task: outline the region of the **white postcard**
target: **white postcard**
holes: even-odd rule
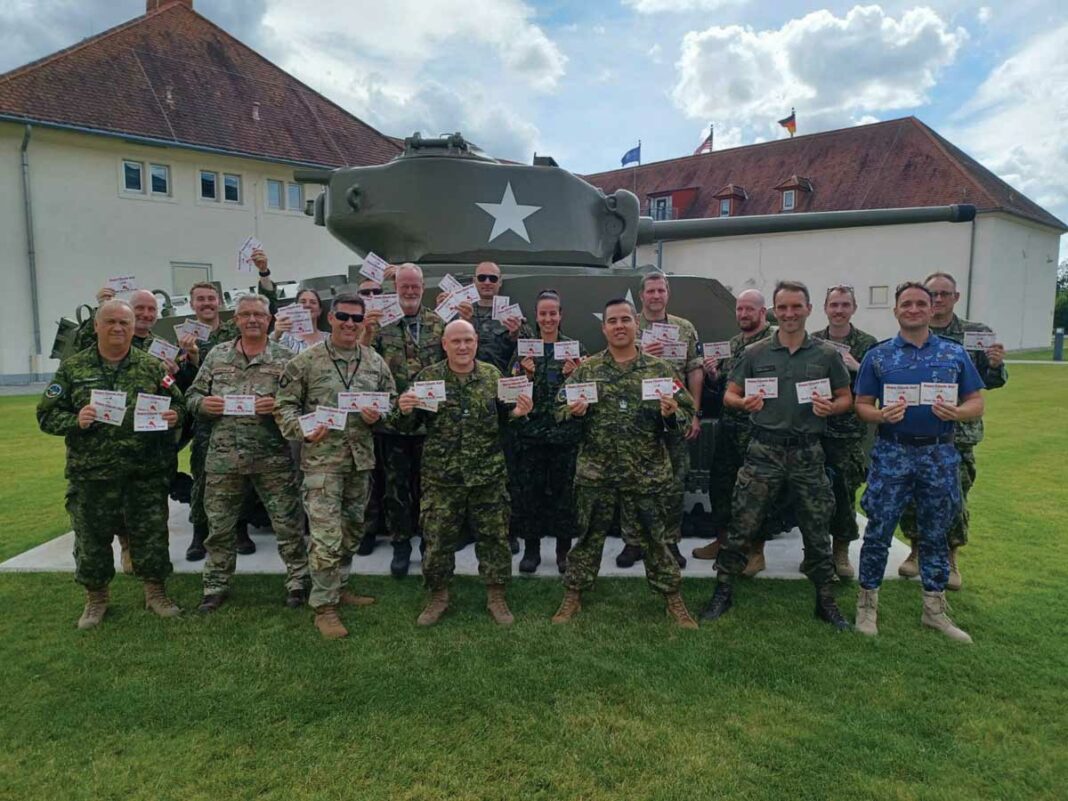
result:
[[[745,397],[758,396],[768,399],[778,398],[778,380],[776,376],[771,378],[745,378]]]
[[[227,416],[255,416],[255,409],[256,395],[224,395],[224,409],[223,414]]]
[[[161,413],[170,409],[171,399],[169,396],[164,396],[145,393],[138,393],[136,400],[135,412]]]
[[[849,345],[845,343],[841,343],[830,340],[823,340],[836,349],[840,354],[847,355],[851,355],[851,349]]]
[[[590,404],[598,403],[598,392],[596,382],[578,382],[566,384],[564,388],[566,401],[570,404],[580,401],[584,401]]]
[[[319,424],[324,425],[327,429],[344,431],[347,423],[347,412],[342,409],[319,405],[316,411]]]
[[[539,358],[544,356],[544,342],[540,339],[527,339],[521,338],[517,340],[517,355],[521,357],[537,357]]]
[[[651,332],[652,338],[657,341],[666,342],[678,342],[680,330],[677,325],[662,323],[652,323],[651,327],[647,330]]]
[[[412,386],[417,398],[424,401],[440,402],[446,400],[446,386],[443,380],[436,381],[418,381],[413,383]]]
[[[298,419],[304,436],[309,436],[313,434],[320,424],[317,412],[312,412],[301,416]]]
[[[315,329],[310,311],[299,305],[294,304],[279,310],[277,316],[280,319],[290,319],[292,323],[289,333],[293,335],[297,335],[313,333]]]
[[[106,287],[113,290],[117,293],[122,292],[128,292],[138,289],[135,275],[120,275],[107,278]]]
[[[920,384],[920,405],[933,405],[937,402],[940,401],[948,405],[956,405],[958,398],[958,385],[955,383],[924,382]]]
[[[244,242],[239,249],[237,259],[237,272],[242,273],[254,273],[258,272],[257,268],[252,259],[252,252],[258,249],[262,249],[262,243],[254,237],[250,236]]]
[[[499,400],[506,403],[516,403],[519,396],[523,396],[532,397],[532,392],[533,384],[524,376],[517,376],[515,377],[508,377],[499,379],[497,393]]]
[[[423,399],[418,399],[415,408],[435,413],[438,411],[440,401]]]
[[[511,304],[504,307],[499,311],[498,320],[502,321],[506,319],[517,319],[522,320],[523,314],[519,304]]]
[[[386,392],[363,391],[357,393],[356,404],[360,410],[370,409],[378,412],[383,415],[388,413],[391,409],[390,394]]]
[[[554,359],[560,361],[572,359],[581,359],[581,346],[579,341],[575,340],[569,341],[563,341],[554,343]]]
[[[445,292],[452,294],[463,289],[463,285],[455,278],[450,274],[446,274],[439,282],[439,287]]]
[[[795,385],[798,404],[812,403],[815,396],[829,400],[832,396],[832,389],[828,378],[824,378],[814,380],[798,382]]]
[[[115,391],[92,389],[90,396],[90,405],[96,408],[107,407],[114,409],[120,409],[124,410],[126,406],[127,393],[123,391]]]
[[[492,302],[492,319],[498,320],[500,311],[510,305],[510,300],[509,296],[498,295],[493,297]]]
[[[703,353],[704,357],[709,358],[727,359],[731,357],[731,347],[729,341],[718,341],[718,342],[703,343]]]
[[[359,392],[339,392],[337,398],[337,408],[346,411],[359,412],[361,408],[358,403]]]
[[[179,347],[159,338],[154,338],[151,343],[148,352],[151,355],[161,360],[166,360],[175,361],[179,353]]]
[[[390,264],[372,252],[368,252],[364,258],[358,273],[381,285],[385,279],[385,272]]]
[[[640,344],[643,349],[654,342],[658,342],[654,334],[651,330],[647,329],[641,332]]]
[[[400,306],[398,295],[393,293],[376,296],[371,296],[364,298],[366,311],[380,311],[382,315],[379,321],[380,326],[391,325],[404,317],[404,313]]]
[[[208,325],[192,319],[189,319],[174,328],[176,336],[179,338],[192,334],[198,341],[206,341],[212,335],[212,329]]]
[[[986,350],[998,342],[996,332],[976,331],[966,331],[964,335],[963,347],[967,350],[971,351]]]
[[[883,385],[883,391],[882,404],[884,407],[897,402],[904,401],[907,406],[916,406],[920,405],[920,384],[892,384],[888,383]]]
[[[683,342],[665,342],[662,342],[661,352],[659,357],[669,361],[678,362],[685,362],[687,355],[687,344]]]
[[[97,412],[96,421],[107,424],[117,426],[121,426],[125,417],[126,407],[94,406]]]
[[[169,428],[161,412],[143,411],[135,411],[133,428],[135,432],[152,432],[165,431]]]
[[[674,379],[668,377],[663,378],[648,378],[642,380],[642,400],[659,400],[664,397],[671,397],[675,394],[676,388]]]

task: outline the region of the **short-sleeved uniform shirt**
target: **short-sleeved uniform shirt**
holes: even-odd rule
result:
[[[788,348],[780,343],[780,333],[776,332],[773,336],[750,345],[731,371],[729,382],[740,386],[744,394],[745,378],[778,378],[777,398],[766,399],[762,409],[749,417],[754,426],[784,434],[823,434],[826,429],[826,419],[814,415],[812,403],[798,403],[796,383],[828,378],[832,391],[849,387],[851,383],[848,371],[838,352],[830,345],[807,334],[800,347],[792,355]]]
[[[863,361],[855,385],[857,395],[874,397],[881,405],[884,385],[888,384],[957,383],[959,399],[984,388],[984,384],[970,357],[961,345],[931,333],[922,346],[918,347],[903,339],[900,335],[878,344],[868,352]],[[931,406],[908,406],[903,420],[896,424],[881,424],[880,430],[911,436],[941,436],[954,431],[954,422],[941,420],[934,415]]]

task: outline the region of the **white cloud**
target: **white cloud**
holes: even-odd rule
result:
[[[647,55],[652,62],[658,64],[662,62],[661,56],[662,54],[662,46],[658,43],[656,43],[647,50]]]
[[[856,6],[840,18],[825,9],[788,22],[778,29],[756,31],[738,26],[716,26],[688,33],[683,37],[677,82],[671,94],[676,105],[689,117],[720,120],[761,131],[777,131],[776,119],[796,105],[801,129],[807,132],[860,122],[876,112],[910,108],[925,104],[942,68],[952,63],[968,35],[962,28],[952,29],[932,9],[922,7],[909,10],[894,18],[875,6]]]
[[[993,15],[992,9],[988,6],[981,6],[977,13],[977,18],[980,23],[985,25],[989,22]]]
[[[631,7],[639,13],[650,14],[670,12],[713,11],[728,5],[741,5],[749,0],[623,0],[624,4]]]

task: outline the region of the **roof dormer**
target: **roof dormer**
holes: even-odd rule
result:
[[[718,216],[723,217],[734,216],[739,213],[739,207],[742,202],[748,199],[748,195],[743,187],[730,183],[723,187],[716,193],[712,197],[718,201]]]
[[[801,206],[804,198],[810,195],[813,191],[813,186],[811,180],[795,174],[773,188],[781,194],[780,210],[786,212],[793,211]]]

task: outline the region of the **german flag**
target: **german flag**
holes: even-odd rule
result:
[[[796,112],[792,107],[790,116],[783,119],[778,120],[778,124],[785,128],[789,131],[792,138],[796,131]]]

